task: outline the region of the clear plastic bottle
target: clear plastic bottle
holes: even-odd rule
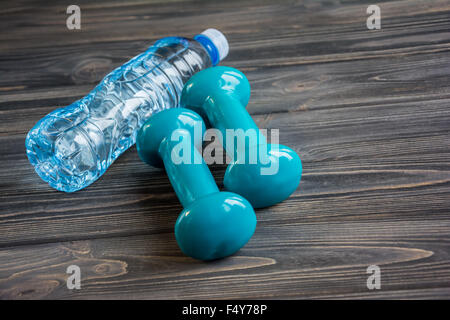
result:
[[[171,107],[177,107],[183,86],[192,75],[201,70],[216,64],[228,54],[228,43],[223,34],[214,29],[208,29],[191,39],[176,37],[170,37],[159,40],[146,51],[110,73],[86,96],[68,106],[55,110],[40,120],[29,132],[26,139],[27,156],[40,177],[58,190],[69,192],[77,191],[89,185],[100,177],[112,163],[116,159],[135,142],[137,130],[152,114]]]

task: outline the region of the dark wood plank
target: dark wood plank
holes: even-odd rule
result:
[[[256,233],[248,245],[233,257],[208,263],[196,261],[181,254],[171,233],[153,235],[47,244],[0,250],[0,256],[8,257],[7,268],[0,270],[2,291],[5,298],[114,298],[193,298],[197,299],[214,298],[298,298],[311,297],[318,298],[355,296],[370,297],[366,287],[366,266],[373,264],[380,265],[383,271],[382,285],[384,294],[374,293],[378,297],[399,297],[398,291],[407,288],[414,294],[414,289],[439,291],[440,296],[448,293],[450,271],[447,245],[412,239],[406,242],[379,237],[379,233],[389,228],[397,233],[397,238],[408,237],[410,227],[403,224],[380,224],[377,228],[369,222],[316,224],[294,223],[288,225],[260,224]],[[82,273],[82,290],[69,290],[65,287],[66,269],[71,263],[80,266]]]
[[[14,1],[0,5],[0,27],[3,31],[0,38],[0,298],[214,298],[448,298],[450,293],[449,243],[450,225],[450,41],[450,3],[446,1],[381,1],[382,27],[381,31],[368,31],[365,25],[367,1],[217,1],[211,2],[119,1],[109,0],[101,2],[77,1],[82,9],[82,31],[68,31],[65,26],[65,3],[48,4],[43,1]],[[181,208],[164,172],[148,167],[139,160],[134,146],[118,159],[101,179],[84,190],[71,194],[58,193],[41,181],[25,157],[24,136],[38,119],[57,107],[66,105],[86,94],[109,71],[143,50],[158,38],[169,35],[190,36],[212,25],[226,33],[231,45],[230,55],[224,63],[244,71],[252,84],[252,97],[248,109],[261,128],[280,128],[280,142],[294,148],[303,159],[304,173],[300,187],[289,199],[278,205],[257,211],[258,227],[250,243],[235,256],[210,263],[199,262],[183,256],[173,238],[173,225]],[[70,291],[65,287],[66,267],[77,263],[82,269],[82,290]],[[375,263],[382,268],[382,291],[369,291],[366,287],[366,267]],[[221,181],[226,166],[216,165],[212,169],[217,181]]]

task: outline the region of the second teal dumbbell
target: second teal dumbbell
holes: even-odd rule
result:
[[[204,132],[204,123],[199,115],[189,109],[180,108],[163,110],[151,117],[140,129],[137,136],[137,148],[140,158],[145,162],[153,166],[160,167],[164,166],[170,181],[184,209],[180,214],[175,225],[175,237],[182,252],[191,257],[202,260],[211,260],[220,258],[233,254],[246,244],[253,234],[256,226],[256,217],[253,209],[249,202],[240,195],[229,192],[220,192],[209,169],[197,149],[201,146],[201,140],[193,142],[195,127],[200,125]],[[179,153],[183,153],[182,159]]]
[[[226,189],[244,196],[255,208],[259,208],[273,205],[284,200],[295,191],[301,181],[302,165],[299,156],[288,146],[267,144],[266,138],[260,132],[256,124],[245,109],[250,97],[250,84],[243,73],[233,68],[220,66],[206,69],[195,74],[186,84],[182,92],[181,105],[196,111],[207,118],[213,127],[221,131],[225,144],[225,148],[228,154],[232,154],[234,161],[227,168],[224,179]],[[244,150],[237,150],[237,144],[233,144],[233,148],[228,147],[226,139],[228,129],[255,132],[256,139],[245,145]],[[267,162],[260,159],[255,163],[251,163],[249,157],[239,157],[239,152],[243,152],[248,155],[255,154],[259,157],[261,148],[266,148],[267,152],[266,157]]]

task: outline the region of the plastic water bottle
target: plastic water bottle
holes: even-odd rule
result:
[[[216,64],[228,54],[228,43],[223,34],[216,29],[208,29],[191,39],[176,37],[170,37],[159,40],[146,51],[110,73],[85,97],[63,108],[56,109],[40,120],[29,132],[26,139],[27,156],[40,177],[58,190],[69,192],[77,191],[89,185],[100,177],[112,163],[116,159],[135,142],[137,130],[152,114],[171,107],[177,107],[183,86],[192,75],[201,70]]]

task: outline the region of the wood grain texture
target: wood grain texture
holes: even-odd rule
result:
[[[118,1],[76,1],[82,11],[82,30],[69,32],[65,25],[67,2],[36,1],[6,1],[0,5],[0,191],[0,299],[103,299],[126,298],[149,299],[215,298],[220,299],[377,298],[436,299],[450,296],[450,2],[421,0],[401,1],[378,1],[382,14],[382,30],[369,32],[366,27],[366,8],[372,1]],[[181,207],[164,172],[148,167],[139,160],[134,147],[121,156],[96,183],[81,191],[71,194],[57,192],[41,181],[27,161],[24,144],[26,133],[38,119],[57,107],[66,105],[83,96],[108,72],[144,50],[156,39],[170,35],[191,36],[208,27],[215,27],[227,34],[231,49],[225,64],[244,71],[252,84],[252,96],[248,108],[260,128],[280,128],[280,142],[294,148],[303,160],[304,172],[300,186],[289,199],[273,207],[257,210],[258,224],[254,237],[239,253],[227,259],[206,263],[183,256],[174,239],[173,226]],[[72,264],[80,265],[82,272],[82,290],[66,289],[66,267]],[[366,268],[372,264],[380,265],[382,274],[382,290],[368,291]],[[211,169],[217,181],[221,182],[226,166],[215,165]]]

